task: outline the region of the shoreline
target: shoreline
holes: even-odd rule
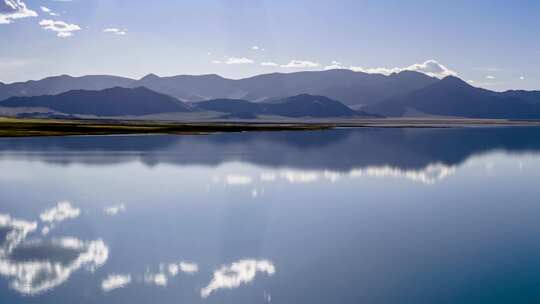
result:
[[[531,127],[540,126],[540,121],[524,120],[477,119],[419,118],[405,118],[393,119],[389,118],[373,119],[338,119],[334,120],[326,119],[286,120],[256,121],[252,120],[224,121],[188,121],[184,122],[172,121],[118,120],[70,120],[48,119],[27,119],[0,117],[0,137],[27,137],[50,136],[91,135],[165,134],[178,135],[200,135],[221,132],[285,131],[312,131],[339,128],[441,128],[464,127],[495,127],[512,126]]]

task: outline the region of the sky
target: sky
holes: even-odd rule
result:
[[[409,0],[176,0],[0,0],[0,82],[7,83],[39,79],[49,76],[65,74],[76,76],[91,74],[106,74],[138,78],[150,73],[165,76],[184,74],[215,74],[237,79],[265,73],[344,68],[372,73],[389,73],[404,70],[415,70],[439,77],[456,75],[474,85],[500,91],[510,89],[540,90],[540,1],[536,0]]]

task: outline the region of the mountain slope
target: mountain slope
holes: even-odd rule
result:
[[[514,90],[511,90],[501,93],[502,96],[509,98],[519,98],[523,100],[533,104],[537,104],[540,103],[540,91],[534,91]]]
[[[259,103],[255,103],[248,101],[244,100],[232,99],[214,99],[216,100],[203,101],[199,102],[194,105],[199,110],[220,112],[228,114],[226,117],[233,118],[255,118],[259,115],[263,114],[264,110],[263,106]]]
[[[269,103],[263,104],[264,110],[267,114],[289,117],[305,117],[305,116],[322,118],[323,117],[343,117],[356,115],[356,112],[339,102],[323,96],[317,96],[306,94],[301,94]]]
[[[209,85],[193,83],[193,77],[179,76],[156,81],[175,83],[174,87],[189,88],[192,95],[201,96],[197,99],[184,95],[183,100],[194,101],[221,98],[242,99],[257,102],[283,98],[303,94],[327,96],[332,99],[338,100],[348,105],[371,104],[395,95],[409,92],[429,85],[439,80],[420,73],[413,72],[394,74],[387,76],[379,74],[370,74],[345,70],[328,70],[326,71],[309,71],[290,73],[277,73],[265,74],[238,80],[225,79],[215,75],[206,75],[205,80]],[[180,99],[180,95],[170,94]]]
[[[71,91],[54,96],[49,95],[30,97],[13,97],[1,102],[0,106],[5,107],[41,107],[68,114],[75,114],[105,116],[142,115],[172,112],[188,112],[193,110],[188,105],[176,99],[166,95],[154,92],[144,87],[140,87],[132,89],[116,87],[99,91],[77,90]]]
[[[244,118],[255,118],[259,115],[267,115],[299,118],[304,117],[322,118],[331,117],[344,117],[361,116],[364,114],[351,109],[340,102],[331,99],[323,96],[318,96],[306,94],[302,94],[294,96],[262,103],[256,103],[244,100],[225,99],[221,99],[199,102],[194,104],[198,109],[203,110],[220,112],[228,114],[226,117]]]
[[[540,103],[531,102],[535,99],[529,96],[528,99],[519,94],[500,93],[474,87],[468,84],[457,77],[449,76],[438,82],[429,86],[401,96],[391,98],[379,103],[366,107],[366,111],[392,117],[397,117],[406,115],[407,111],[412,110],[431,115],[464,117],[469,118],[503,118],[526,119],[540,118]]]
[[[188,101],[194,101],[207,100],[221,98],[238,98],[243,96],[243,94],[238,94],[237,90],[234,85],[235,81],[216,75],[183,75],[168,77],[160,77],[154,74],[150,74],[137,81],[135,85],[140,86],[144,86],[154,91],[169,95],[178,99]]]
[[[302,94],[321,95],[340,101],[348,105],[358,105],[371,104],[399,94],[403,94],[429,85],[439,80],[416,72],[404,72],[387,76],[379,74],[370,74],[348,70],[328,70],[290,73],[277,73],[265,74],[237,80],[229,79],[216,75],[184,75],[165,77],[150,74],[138,80],[112,76],[88,76],[78,77],[64,76],[51,77],[40,80],[16,83],[0,86],[0,101],[15,96],[30,96],[53,95],[77,89],[92,90],[100,90],[113,87],[123,87],[130,88],[143,86],[160,93],[166,94],[181,100],[192,102],[216,99],[240,99],[258,102]]]
[[[0,86],[0,101],[10,97],[21,96],[30,96],[55,95],[74,90],[101,90],[116,87],[131,87],[135,84],[133,79],[114,76],[100,75],[93,75],[78,77],[74,77],[66,75],[62,75],[60,76],[49,77],[37,81],[17,82],[19,83],[5,84],[4,86]]]

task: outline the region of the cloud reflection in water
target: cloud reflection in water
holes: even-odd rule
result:
[[[267,171],[260,174],[258,179],[262,182],[271,182],[283,180],[291,184],[303,184],[321,181],[327,181],[335,183],[344,178],[354,179],[362,177],[385,178],[383,177],[402,178],[428,185],[432,185],[450,176],[456,172],[456,166],[449,166],[439,163],[435,163],[418,170],[414,169],[401,169],[397,167],[385,166],[371,166],[360,168],[354,168],[349,171],[344,172],[327,170],[308,170],[284,169],[273,171]],[[251,184],[253,181],[252,177],[235,174],[227,174],[223,180],[218,176],[213,176],[213,182],[216,183],[223,181],[228,185],[242,185]]]
[[[211,282],[205,287],[201,289],[201,297],[206,298],[212,293],[220,289],[233,289],[245,284],[249,283],[254,280],[258,272],[265,273],[270,276],[275,273],[275,267],[272,262],[265,260],[257,260],[249,259],[247,260],[241,260],[233,263],[227,266],[223,266],[214,272]]]
[[[10,284],[11,288],[25,295],[37,295],[55,288],[68,280],[72,273],[84,267],[89,270],[93,270],[101,266],[107,261],[109,253],[108,248],[102,240],[85,242],[75,238],[61,238],[49,240],[36,239],[32,240],[26,240],[28,234],[34,232],[37,228],[37,222],[14,219],[9,215],[0,214],[0,230],[5,232],[5,237],[0,248],[0,275],[11,279]],[[53,215],[47,218],[55,219]]]
[[[42,228],[42,234],[46,235],[55,227],[55,223],[59,223],[69,219],[73,219],[78,217],[81,213],[80,209],[73,207],[69,201],[60,201],[56,206],[41,213],[40,216],[41,222],[49,224]]]
[[[102,281],[102,285],[101,286],[103,290],[103,291],[107,292],[111,291],[115,289],[122,288],[126,286],[131,283],[131,275],[113,274],[112,274]]]

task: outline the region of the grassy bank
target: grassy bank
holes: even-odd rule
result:
[[[223,121],[201,122],[169,122],[134,120],[70,120],[0,118],[0,137],[47,136],[88,135],[137,134],[205,134],[219,132],[266,131],[290,131],[294,130],[301,131],[329,129],[339,127],[404,128],[465,127],[510,126],[540,126],[540,121],[528,121],[481,119],[412,119],[408,118],[402,119],[365,119],[307,120],[285,121],[274,120],[270,121]]]
[[[85,135],[139,134],[202,134],[218,132],[266,131],[295,130],[318,130],[330,128],[332,126],[325,124],[321,124],[257,123],[176,123],[153,122],[139,121],[112,121],[90,120],[64,120],[42,119],[28,119],[0,118],[0,137],[46,136]]]

